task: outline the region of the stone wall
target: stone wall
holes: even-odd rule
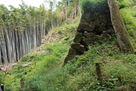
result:
[[[133,47],[129,39],[129,36],[125,27],[124,22],[121,17],[118,4],[114,1],[116,0],[106,0],[104,1],[100,1],[96,3],[92,2],[86,2],[84,9],[84,13],[82,15],[80,23],[77,29],[76,35],[75,36],[74,41],[71,45],[71,48],[70,48],[67,56],[64,61],[64,66],[70,60],[74,58],[77,55],[81,55],[86,51],[87,51],[89,46],[94,46],[98,44],[101,44],[107,42],[108,39],[110,39],[114,37],[110,35],[116,35],[116,37],[118,41],[118,45],[121,52],[129,53],[129,52],[133,53],[134,51]],[[106,40],[106,41],[102,42],[104,40]],[[88,5],[90,6],[87,6]]]
[[[83,13],[78,27],[77,30],[73,43],[71,44],[71,48],[70,48],[67,56],[64,61],[64,64],[68,63],[68,61],[72,59],[77,55],[81,55],[86,51],[88,50],[88,46],[92,46],[98,43],[100,39],[111,38],[111,35],[115,33],[114,32],[110,18],[110,14],[109,10],[105,10],[105,12],[94,12],[96,13],[89,12],[85,12]]]

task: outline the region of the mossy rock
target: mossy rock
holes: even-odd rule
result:
[[[75,50],[72,48],[70,48],[68,54],[71,55],[76,55],[76,50]]]
[[[93,31],[93,30],[95,27],[94,26],[87,23],[80,22],[78,29],[79,32],[88,31]]]
[[[85,44],[86,42],[86,45],[91,45],[98,41],[99,38],[95,37],[91,37],[93,38],[84,38],[83,40]]]
[[[88,49],[83,45],[82,45],[79,43],[75,43],[71,44],[71,47],[77,51],[78,52],[83,53]]]
[[[84,37],[87,38],[95,37],[95,34],[93,33],[86,33],[85,32]]]
[[[83,13],[82,17],[81,18],[81,22],[88,23],[91,21],[91,17],[90,19],[91,15],[91,13]]]
[[[80,43],[83,38],[82,33],[77,32],[75,38],[74,37],[74,42],[79,43]]]

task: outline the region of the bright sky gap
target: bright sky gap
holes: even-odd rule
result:
[[[10,4],[11,5],[18,8],[20,3],[21,4],[22,4],[22,0],[0,0],[0,4],[4,4],[7,8]],[[45,0],[23,0],[29,7],[30,5],[32,6],[39,7],[41,4],[45,4]],[[58,1],[62,1],[60,0],[55,0]],[[48,0],[46,0],[46,1],[47,1]]]

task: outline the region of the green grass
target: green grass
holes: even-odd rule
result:
[[[62,44],[55,43],[46,48],[52,52],[50,54],[44,57],[40,56],[37,60],[34,60],[34,62],[38,61],[35,65],[31,66],[31,72],[28,72],[24,77],[23,75],[23,79],[25,79],[25,87],[26,91],[30,90],[35,91],[91,91],[113,91],[120,90],[127,91],[136,90],[135,86],[136,84],[136,74],[135,70],[136,66],[136,56],[133,54],[121,54],[118,49],[117,46],[111,45],[102,45],[91,47],[90,45],[88,53],[87,51],[83,56],[79,56],[70,61],[65,67],[62,67],[63,59],[65,58],[61,55],[65,55],[67,50]],[[97,79],[95,62],[96,63],[101,63],[102,79],[102,83]],[[59,54],[55,54],[59,52]]]
[[[107,41],[107,43],[99,44],[92,46],[90,46],[88,51],[84,54],[80,56],[77,56],[72,60],[64,67],[62,67],[63,61],[68,51],[69,47],[68,43],[63,41],[62,39],[60,43],[56,42],[51,42],[51,44],[48,44],[44,45],[42,50],[40,51],[46,51],[50,52],[46,55],[42,53],[38,54],[31,54],[31,53],[23,57],[22,60],[14,69],[9,71],[7,75],[2,80],[1,78],[1,82],[5,84],[5,90],[8,91],[19,91],[21,86],[20,82],[22,78],[24,81],[24,85],[25,91],[119,91],[117,90],[126,91],[135,91],[136,89],[135,87],[136,83],[136,74],[135,70],[136,66],[136,55],[134,54],[124,54],[120,53],[118,47],[114,43],[112,44]],[[98,79],[96,72],[96,68],[95,64],[97,63],[101,63],[101,67],[100,65],[102,76],[102,81],[98,80],[97,77]],[[26,67],[22,67],[21,65],[28,62],[32,62],[31,66]]]
[[[121,8],[125,8],[129,6],[130,4],[131,6],[131,2],[127,0],[116,0],[116,1],[118,4],[120,8],[121,10]]]
[[[25,76],[26,84],[26,91],[29,89],[32,89],[34,91],[54,91],[58,89],[63,88],[63,86],[59,88],[58,85],[66,82],[65,77],[66,79],[67,74],[63,70],[61,67],[61,65],[63,61],[69,47],[59,43],[56,43],[46,46],[46,50],[49,50],[50,52],[50,54],[43,57],[39,57],[42,59],[36,60],[35,59],[36,63],[37,64],[33,65],[33,68],[30,73],[29,73]]]
[[[126,91],[135,91],[136,89],[135,87],[136,83],[136,75],[135,68],[136,62],[135,58],[136,56],[133,54],[122,54],[119,52],[117,47],[109,45],[103,45],[95,47],[90,47],[88,52],[81,56],[77,59],[73,59],[67,66],[70,73],[73,77],[73,79],[69,79],[72,83],[70,84],[74,84],[76,85],[75,88],[71,85],[73,89],[73,91],[119,91],[117,90]],[[102,82],[101,84],[99,80],[97,80],[96,69],[95,63],[101,63],[102,78]],[[79,90],[76,90],[77,89]]]
[[[67,80],[68,72],[63,69],[62,67],[63,61],[67,54],[68,50],[70,46],[69,45],[73,40],[73,36],[74,36],[77,25],[66,25],[56,28],[53,30],[51,32],[52,39],[49,42],[51,43],[45,43],[41,48],[43,49],[40,51],[36,51],[39,53],[37,54],[32,53],[34,52],[28,54],[23,57],[15,68],[9,71],[8,71],[6,75],[5,74],[4,72],[0,72],[0,76],[3,78],[0,78],[0,83],[3,84],[1,83],[5,84],[5,90],[8,91],[19,91],[21,88],[20,80],[21,82],[22,78],[25,82],[24,81],[25,87],[25,91],[30,91],[28,90],[37,91],[54,91],[62,89],[66,88],[65,87],[65,86],[61,84],[65,84]],[[27,67],[23,67],[22,64],[28,63],[29,62],[33,63],[31,65]],[[58,38],[57,40],[53,41],[54,38]],[[68,38],[64,38],[64,36],[66,37]],[[50,35],[49,36],[50,38]],[[49,53],[46,53],[47,52]]]

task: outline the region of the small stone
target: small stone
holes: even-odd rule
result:
[[[86,31],[84,31],[84,33],[89,33]]]

